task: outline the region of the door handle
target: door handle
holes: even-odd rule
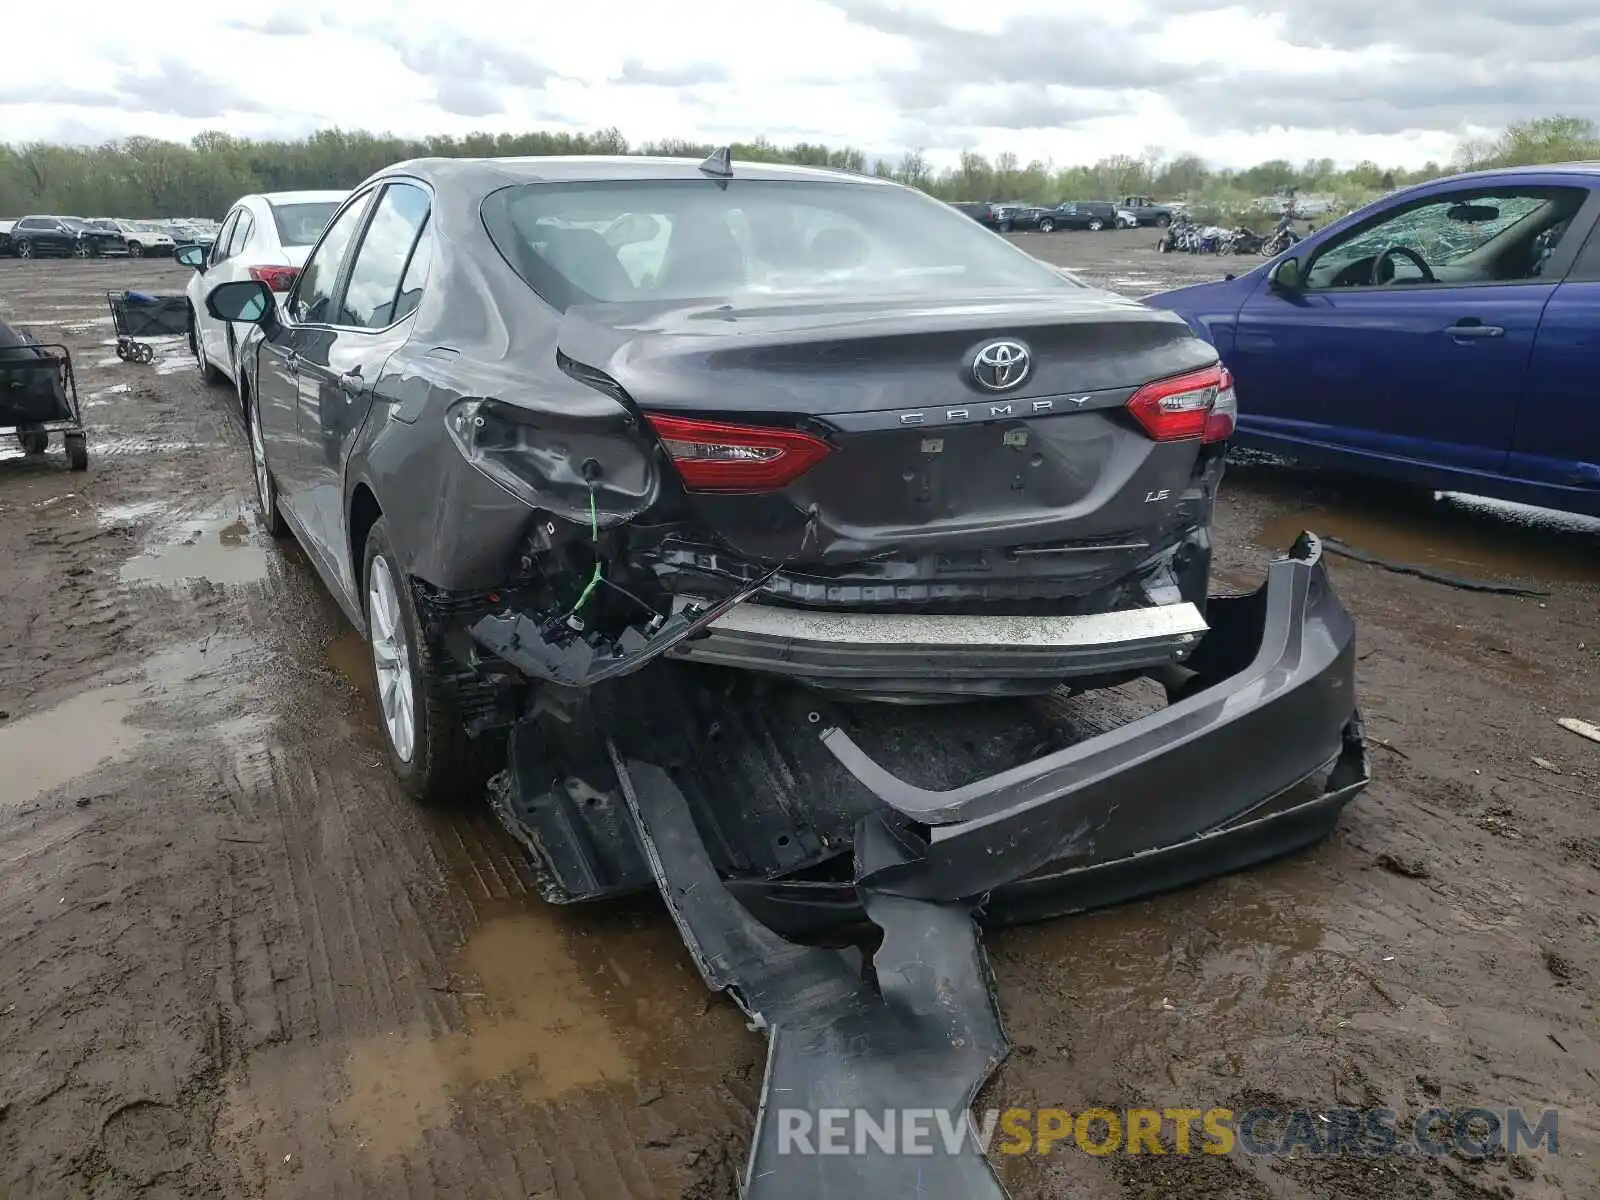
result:
[[[342,373],[338,379],[339,387],[344,394],[348,402],[363,394],[367,390],[367,385],[363,378],[360,368],[356,367],[350,371]]]
[[[1503,337],[1505,332],[1503,327],[1485,325],[1474,320],[1466,320],[1446,328],[1445,332],[1455,340],[1479,340]]]
[[[285,353],[284,360],[284,365],[286,370],[291,374],[297,374],[299,370],[300,356],[296,351],[289,350]]]

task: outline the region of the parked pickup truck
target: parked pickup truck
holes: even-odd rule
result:
[[[1118,209],[1131,213],[1140,225],[1153,225],[1164,228],[1172,223],[1176,211],[1172,206],[1157,204],[1148,196],[1130,195],[1121,198],[1116,205]]]

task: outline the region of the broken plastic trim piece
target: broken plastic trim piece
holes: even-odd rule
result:
[[[664,769],[624,759],[609,740],[608,752],[662,896],[708,986],[728,993],[769,1037],[769,1052],[744,1189],[744,1200],[814,1200],[819,1197],[917,1197],[929,1200],[1005,1200],[1006,1195],[970,1129],[969,1104],[1009,1050],[971,906],[905,899],[863,887],[861,901],[884,938],[874,957],[876,989],[864,981],[842,952],[790,943],[757,921],[726,889],[698,833],[685,798]],[[858,873],[867,874],[893,863],[901,854],[897,841],[879,821],[868,817],[855,833]],[[846,1139],[856,1154],[821,1153],[823,1114],[845,1107],[875,1123],[858,1148],[852,1129]],[[911,1153],[906,1148],[906,1115],[932,1113]]]
[[[614,639],[592,640],[558,620],[553,623],[548,613],[542,621],[522,613],[492,614],[482,618],[471,628],[471,636],[479,646],[530,677],[573,688],[589,688],[613,678],[631,674],[701,630],[764,587],[780,568],[775,569],[707,607],[687,606],[668,618],[629,626]]]

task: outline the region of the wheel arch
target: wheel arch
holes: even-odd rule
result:
[[[383,511],[374,492],[365,481],[359,481],[352,489],[349,502],[347,526],[349,543],[348,552],[355,595],[359,602],[365,585],[363,574],[367,538],[372,528],[383,515]]]

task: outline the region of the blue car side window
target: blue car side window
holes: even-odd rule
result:
[[[1306,287],[1315,289],[1421,284],[1460,285],[1517,281],[1536,277],[1585,197],[1582,188],[1533,188],[1515,191],[1503,188],[1474,192],[1455,191],[1404,208],[1390,216],[1338,238],[1320,250],[1306,272]]]

